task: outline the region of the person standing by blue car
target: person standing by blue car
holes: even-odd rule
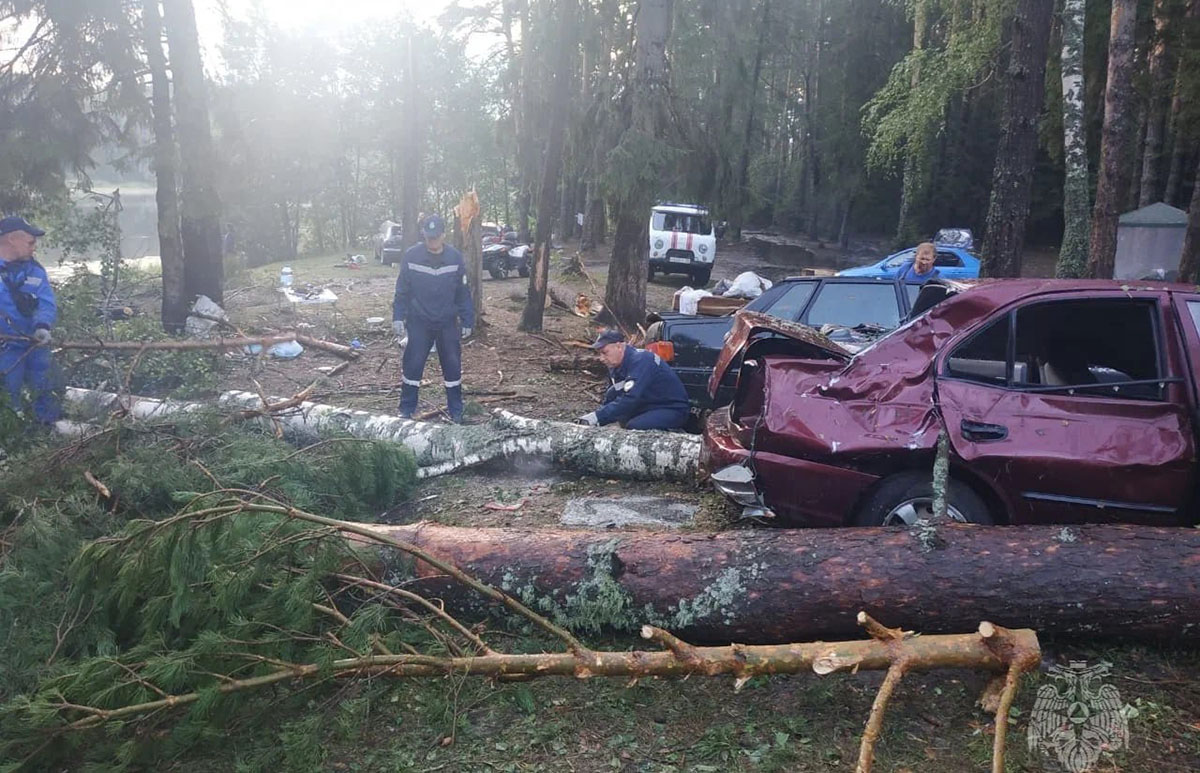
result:
[[[399,409],[401,418],[411,418],[418,405],[419,388],[430,349],[436,346],[446,389],[448,414],[455,423],[461,423],[463,416],[461,357],[461,340],[470,336],[475,323],[473,302],[470,293],[464,260],[460,252],[452,246],[444,244],[445,223],[439,215],[431,215],[420,220],[420,231],[424,241],[409,248],[401,258],[393,303],[393,330],[398,339],[407,339],[402,358],[403,381]]]
[[[594,426],[620,423],[624,428],[634,430],[665,430],[682,428],[686,424],[689,413],[689,402],[685,388],[671,366],[654,353],[636,348],[626,343],[624,335],[616,330],[609,329],[600,333],[592,347],[609,370],[611,384],[606,393],[603,406],[596,411],[579,418],[576,423]]]
[[[896,278],[901,281],[922,283],[940,276],[939,270],[935,267],[936,255],[936,246],[931,242],[923,242],[916,247],[914,258],[904,263],[897,273]]]
[[[34,258],[37,239],[46,233],[20,216],[0,217],[0,336],[0,368],[12,409],[20,408],[23,387],[28,386],[32,394],[34,416],[39,423],[48,424],[58,420],[60,408],[54,389],[50,349],[51,330],[56,320],[57,310],[56,299],[45,270]]]

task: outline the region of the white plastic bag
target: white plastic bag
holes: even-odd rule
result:
[[[702,289],[693,289],[686,286],[678,291],[679,299],[679,309],[681,313],[688,315],[696,315],[698,310],[698,304],[701,298],[712,296],[709,291]]]
[[[751,271],[747,271],[740,274],[734,279],[728,290],[723,293],[724,297],[729,297],[755,299],[774,284]]]
[[[214,327],[219,324],[217,320],[227,322],[228,318],[225,311],[217,304],[205,295],[199,295],[191,310],[193,313],[188,316],[185,321],[185,333],[191,338],[208,338]],[[199,313],[204,317],[194,316]]]

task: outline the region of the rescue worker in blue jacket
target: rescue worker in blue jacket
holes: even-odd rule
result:
[[[619,423],[628,430],[664,430],[681,428],[685,425],[689,412],[689,400],[683,384],[671,367],[656,354],[630,346],[619,331],[609,329],[600,333],[592,347],[609,370],[611,384],[606,393],[603,406],[596,411],[579,418],[576,423],[594,426]]]
[[[429,353],[436,346],[442,370],[447,398],[447,411],[454,422],[461,423],[463,414],[461,361],[461,340],[470,336],[475,320],[464,260],[460,252],[452,246],[445,244],[445,223],[439,215],[430,215],[419,222],[423,241],[409,248],[401,259],[393,304],[393,331],[402,342],[407,337],[402,360],[403,380],[399,409],[400,417],[410,419],[418,404],[419,387]]]
[[[20,408],[22,388],[28,386],[32,393],[34,417],[41,423],[48,424],[58,420],[61,408],[53,391],[52,364],[49,346],[57,312],[56,299],[45,270],[34,258],[37,239],[46,233],[21,217],[9,216],[0,219],[0,336],[0,369],[8,394],[10,406],[14,409]]]

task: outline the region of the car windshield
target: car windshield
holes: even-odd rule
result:
[[[907,261],[912,259],[916,250],[907,250],[899,253],[885,264],[885,268],[890,269],[897,269]]]
[[[901,321],[894,284],[882,283],[827,283],[808,311],[807,324],[818,328],[827,324],[850,327],[866,323],[889,328],[895,327]]]
[[[655,210],[652,215],[652,229],[660,231],[676,231],[697,234],[709,234],[712,229],[707,217],[700,215],[661,211]]]

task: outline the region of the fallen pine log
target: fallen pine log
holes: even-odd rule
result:
[[[403,444],[416,455],[419,477],[431,477],[497,460],[542,458],[561,468],[580,473],[615,478],[696,481],[699,456],[699,437],[684,434],[588,427],[561,422],[527,418],[498,409],[489,423],[476,425],[430,423],[311,402],[272,397],[269,404],[286,405],[286,410],[263,415],[264,397],[250,392],[230,391],[218,397],[218,405],[282,430],[283,436],[306,440],[345,435]],[[202,403],[159,400],[70,387],[65,396],[88,419],[121,409],[137,419],[162,418],[174,412],[212,408]]]
[[[879,528],[738,531],[713,534],[457,528],[428,524],[371,527],[391,537],[410,542],[550,614],[559,624],[576,629],[662,627],[695,641],[785,642],[853,634],[858,611],[899,621],[924,632],[951,632],[985,618],[1007,627],[1033,628],[1042,633],[1193,640],[1200,636],[1200,532],[1193,529],[1100,525],[1062,527],[941,525],[911,531]],[[391,585],[414,573],[423,596],[439,595],[454,605],[468,600],[434,570],[384,550],[381,559]]]

